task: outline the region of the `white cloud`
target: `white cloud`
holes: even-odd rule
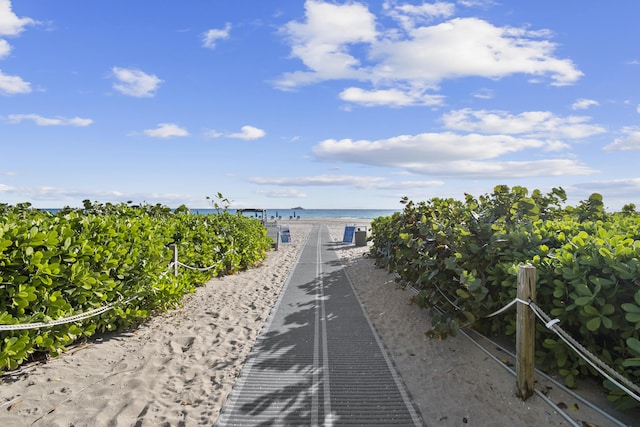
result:
[[[62,188],[47,186],[11,186],[0,184],[0,193],[9,196],[13,196],[21,202],[25,201],[36,202],[45,202],[39,206],[49,207],[56,205],[61,206],[65,204],[78,207],[82,206],[82,201],[87,199],[105,203],[107,202],[116,203],[132,201],[135,203],[141,203],[145,202],[151,204],[160,203],[164,205],[177,207],[181,204],[185,204],[189,203],[194,205],[207,206],[203,196],[196,197],[191,195],[183,194],[161,193],[150,192],[144,193],[127,193],[117,190],[94,190]]]
[[[341,100],[365,106],[382,106],[401,107],[415,105],[438,105],[442,104],[444,96],[429,94],[422,91],[403,91],[399,89],[373,90],[369,91],[355,87],[351,87],[344,90],[339,94]]]
[[[618,138],[614,139],[614,142],[602,148],[605,151],[640,151],[640,128],[636,127],[626,127],[622,129],[623,137]]]
[[[495,96],[493,90],[485,88],[483,88],[478,90],[472,95],[476,98],[481,99],[491,99]]]
[[[175,124],[171,123],[160,123],[157,128],[144,130],[144,134],[151,137],[158,138],[185,137],[189,135],[189,132]]]
[[[117,82],[113,84],[113,88],[125,95],[136,97],[153,97],[159,86],[163,81],[155,75],[145,73],[141,70],[130,68],[132,69],[113,67],[112,70],[113,74],[117,81]]]
[[[305,4],[307,22],[302,23],[294,21],[288,23],[281,31],[289,38],[292,48],[292,56],[299,58],[310,71],[300,71],[286,74],[276,82],[276,86],[282,89],[290,89],[301,85],[329,79],[356,78],[364,76],[363,72],[358,69],[361,62],[348,52],[348,46],[357,44],[374,42],[377,35],[375,27],[375,16],[369,12],[365,5],[357,3],[351,3],[340,5],[327,3],[320,1],[309,0]]]
[[[608,195],[606,201],[607,202],[613,201],[615,204],[617,198],[618,206],[620,208],[625,204],[638,199],[638,195],[640,192],[640,177],[635,178],[627,178],[587,182],[575,184],[572,186],[581,190],[586,194],[591,194],[596,192]]]
[[[640,115],[640,104],[639,104],[636,110]]]
[[[466,7],[474,7],[487,8],[495,5],[497,3],[493,0],[458,0],[458,4],[459,4]]]
[[[313,147],[313,154],[321,160],[362,163],[372,165],[402,167],[416,162],[425,163],[436,163],[460,160],[473,159],[477,160],[494,158],[509,153],[517,152],[529,148],[541,148],[545,146],[545,142],[537,139],[518,138],[506,135],[486,135],[472,134],[464,135],[448,132],[441,133],[426,133],[415,135],[404,135],[376,141],[341,139],[343,140],[328,139]]]
[[[553,56],[555,45],[542,37],[547,33],[526,30],[521,28],[499,27],[477,18],[457,18],[432,26],[419,27],[412,31],[408,40],[385,40],[373,46],[371,55],[380,62],[373,72],[378,78],[433,83],[448,79],[475,76],[496,79],[516,74],[528,74],[534,76],[550,76],[554,85],[564,85],[574,83],[583,74],[576,69],[571,61],[558,59]]]
[[[218,40],[229,39],[230,31],[232,27],[230,23],[226,23],[224,29],[211,29],[205,32],[203,36],[203,46],[207,48],[214,49]]]
[[[4,74],[0,69],[0,94],[9,95],[29,93],[32,91],[30,83],[23,80],[22,77]]]
[[[497,79],[516,74],[528,75],[537,79],[549,78],[552,85],[562,86],[574,83],[583,75],[570,60],[557,58],[554,54],[557,45],[549,40],[550,32],[546,30],[533,31],[525,28],[499,27],[478,18],[456,18],[433,25],[421,24],[425,20],[450,16],[454,10],[453,5],[445,2],[425,3],[420,6],[385,3],[391,14],[404,17],[404,34],[396,28],[382,28],[365,5],[360,3],[337,5],[315,0],[307,0],[306,5],[306,18],[305,22],[291,21],[282,29],[291,46],[291,56],[301,60],[306,68],[284,74],[274,84],[279,88],[285,90],[326,80],[353,80],[370,84],[372,88],[347,88],[341,95],[367,106],[382,105],[385,99],[393,106],[407,105],[411,92],[435,92],[443,80],[470,77]],[[424,96],[416,99],[424,106]]]
[[[483,162],[473,160],[446,162],[438,164],[428,163],[414,163],[405,165],[406,169],[412,172],[431,175],[480,179],[501,179],[559,176],[576,175],[586,175],[595,173],[596,171],[571,159],[548,159],[546,160],[518,161],[509,161],[501,162],[497,161]]]
[[[376,36],[375,23],[375,16],[368,11],[367,6],[359,3],[333,4],[315,0],[308,0],[305,4],[307,21],[303,23],[293,22],[288,23],[285,30],[294,42],[301,42],[307,45],[317,45],[323,43],[339,46],[344,43],[374,42]]]
[[[255,140],[263,137],[266,135],[265,131],[256,127],[247,125],[241,127],[241,131],[236,133],[222,133],[215,130],[210,130],[205,133],[206,136],[210,138],[219,138],[224,137],[237,139],[250,140]]]
[[[572,175],[593,173],[593,170],[570,159],[547,159],[531,161],[496,161],[499,157],[513,154],[529,149],[549,149],[549,142],[541,139],[531,138],[521,138],[505,135],[458,134],[449,132],[399,136],[375,141],[360,140],[354,141],[349,139],[337,140],[331,139],[323,141],[314,147],[312,151],[316,158],[323,161],[342,162],[396,168],[415,173],[442,176],[454,176],[480,178],[495,178]]]
[[[640,178],[626,178],[622,179],[617,179],[602,181],[596,181],[588,183],[578,184],[574,185],[578,187],[591,186],[597,186],[602,189],[606,189],[610,190],[622,187],[626,189],[633,189],[636,196],[640,188]]]
[[[429,22],[438,17],[445,18],[451,17],[455,11],[455,4],[446,2],[424,3],[420,5],[405,4],[397,5],[395,1],[388,1],[384,3],[384,9],[388,11],[387,14],[397,21],[406,30],[411,30],[420,23]]]
[[[463,109],[447,113],[441,117],[447,129],[468,132],[463,134],[450,131],[438,133],[425,133],[414,135],[403,135],[377,140],[326,139],[312,148],[313,155],[320,161],[352,163],[371,166],[395,168],[410,173],[446,177],[499,179],[593,174],[597,171],[572,158],[546,158],[545,153],[571,148],[563,139],[578,139],[606,132],[603,127],[590,124],[591,117],[577,116],[559,117],[550,112],[540,111],[525,112],[516,115],[503,111],[494,111]],[[518,159],[516,155],[527,150],[534,152]]]
[[[12,6],[10,0],[0,0],[0,36],[15,36],[21,33],[27,25],[37,24],[37,21],[30,18],[19,18],[12,10]]]
[[[11,46],[6,40],[0,39],[0,59],[4,59],[7,55],[8,56],[11,50]]]
[[[438,180],[420,181],[415,180],[413,181],[387,182],[378,182],[371,184],[370,188],[380,190],[408,190],[413,188],[418,189],[432,188],[444,185],[443,181]]]
[[[577,100],[573,103],[571,108],[574,110],[585,109],[587,109],[592,106],[598,106],[599,104],[597,101],[589,99],[582,99],[582,98]]]
[[[362,188],[384,180],[384,178],[378,177],[346,176],[347,175],[320,175],[316,176],[296,177],[265,178],[261,177],[248,178],[248,181],[258,184],[265,185],[294,186],[352,186]]]
[[[115,191],[94,191],[86,192],[74,189],[65,189],[48,186],[41,186],[21,187],[0,185],[0,193],[10,194],[14,194],[24,198],[37,201],[66,200],[82,197],[95,199],[96,198],[112,200],[121,197],[122,193]]]
[[[29,120],[34,122],[37,126],[69,126],[82,127],[92,125],[93,120],[79,117],[69,118],[61,117],[49,118],[34,114],[10,114],[7,119],[8,123],[17,124]]]
[[[436,2],[434,3],[425,3],[418,5],[404,4],[396,7],[397,10],[408,15],[422,16],[431,18],[434,17],[440,17],[447,18],[453,15],[455,10],[455,6],[453,3],[445,2]]]
[[[241,127],[241,132],[228,135],[229,138],[234,138],[246,140],[253,140],[261,138],[265,136],[266,134],[264,130],[251,126],[247,125]]]
[[[315,175],[317,176],[280,177],[274,178],[254,177],[247,180],[253,183],[263,185],[310,187],[317,186],[321,187],[328,186],[332,186],[353,187],[361,189],[379,190],[421,188],[439,186],[445,184],[441,181],[415,181],[389,182],[384,177],[366,176],[338,175]]]
[[[207,130],[204,134],[205,137],[215,139],[215,138],[219,138],[224,136],[224,134],[215,130]]]
[[[16,36],[20,34],[27,25],[37,24],[37,21],[30,18],[20,18],[13,13],[10,0],[0,0],[0,36]],[[24,81],[21,77],[12,75],[5,74],[0,69],[0,94],[5,95],[10,95],[28,93],[32,91],[30,83]],[[11,46],[5,39],[0,39],[0,59],[6,58],[11,51]]]
[[[261,194],[271,198],[306,198],[307,194],[298,190],[294,189],[277,189],[273,190],[261,190],[256,193]]]
[[[503,111],[494,110],[490,111],[480,110],[463,109],[449,112],[442,116],[446,128],[470,132],[516,134],[537,137],[548,137],[578,139],[603,133],[607,130],[601,126],[588,124],[591,118],[586,116],[575,116],[559,117],[548,111],[534,111],[524,112],[516,115]]]

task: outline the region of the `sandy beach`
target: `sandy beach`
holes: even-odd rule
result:
[[[230,276],[213,279],[186,298],[183,307],[152,318],[136,329],[97,337],[71,348],[61,357],[23,367],[0,378],[0,426],[188,426],[211,425],[215,422],[254,342],[269,314],[314,223],[327,223],[335,241],[341,241],[345,224],[362,224],[366,221],[304,219],[283,222],[290,225],[292,242],[272,251],[261,266]],[[569,425],[549,404],[536,396],[524,403],[514,396],[515,379],[497,363],[462,336],[442,341],[430,341],[424,334],[430,324],[427,312],[409,304],[410,291],[399,289],[386,271],[377,268],[367,254],[368,248],[345,243],[339,251],[348,273],[367,312],[390,354],[426,424],[433,426],[556,426]],[[595,425],[605,426],[607,422],[599,421]]]

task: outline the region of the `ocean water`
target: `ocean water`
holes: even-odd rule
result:
[[[299,217],[302,218],[329,218],[338,219],[343,218],[366,219],[371,219],[383,216],[388,216],[401,210],[375,209],[304,209],[300,210],[286,209],[266,209],[267,219],[276,218],[286,219]],[[199,214],[217,213],[216,209],[192,209],[190,213]],[[256,214],[245,213],[245,215],[251,216]],[[229,209],[230,212],[235,213],[235,209]]]
[[[389,216],[401,210],[377,209],[299,209],[295,210],[291,209],[266,209],[267,219],[277,219],[275,218],[287,219],[299,217],[302,218],[327,218],[338,219],[342,218],[349,219],[371,219],[383,216]],[[191,214],[214,214],[218,211],[214,209],[190,209]],[[55,208],[41,209],[47,211],[53,214],[57,213],[60,209]],[[244,213],[248,216],[260,216],[254,214]],[[229,209],[229,212],[236,213],[236,209]]]

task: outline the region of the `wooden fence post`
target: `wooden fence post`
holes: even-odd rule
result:
[[[532,309],[528,306],[518,302],[517,307],[516,344],[516,361],[517,389],[516,394],[524,401],[534,394],[535,346],[535,315]],[[535,302],[536,298],[536,270],[534,266],[528,265],[520,266],[518,270],[517,293],[517,297],[522,300]]]
[[[177,244],[174,243],[169,246],[173,248],[173,254],[174,272],[174,276],[177,277],[178,275],[178,267],[179,269],[178,260],[178,249]]]

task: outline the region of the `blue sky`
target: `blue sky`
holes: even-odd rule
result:
[[[221,192],[236,207],[399,208],[402,195],[415,200],[485,194],[500,184],[544,191],[563,186],[572,205],[596,192],[603,194],[607,208],[618,209],[629,202],[640,206],[640,37],[639,1],[536,0],[381,1],[259,0],[224,1],[168,0],[144,1],[0,0],[0,203],[30,202],[37,207],[80,206],[83,199],[104,202],[134,201],[200,208],[209,206],[206,197]]]

